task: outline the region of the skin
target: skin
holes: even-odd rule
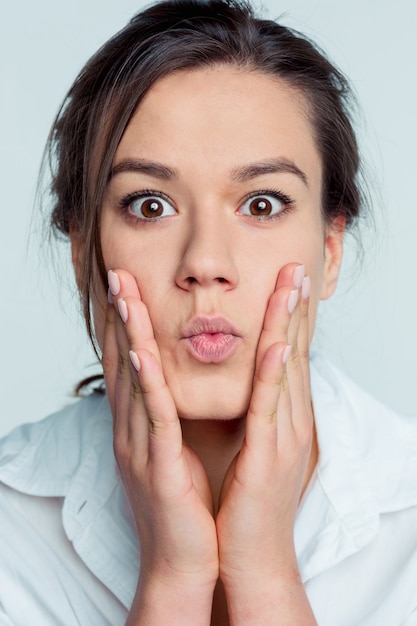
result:
[[[294,522],[299,501],[318,459],[309,378],[308,354],[319,300],[330,297],[335,288],[342,255],[343,220],[324,224],[321,207],[322,165],[302,95],[269,76],[222,66],[173,74],[155,83],[139,106],[120,143],[104,201],[102,219],[102,245],[105,263],[109,271],[113,304],[104,305],[105,297],[94,305],[96,334],[103,351],[103,366],[114,419],[114,451],[135,518],[142,549],[141,573],[128,624],[270,624],[310,625],[316,623],[299,577],[293,542]],[[195,316],[226,318],[234,327],[234,352],[217,362],[202,362],[190,347],[184,329]],[[158,219],[142,216],[143,198],[132,199],[130,195],[151,190],[165,213]],[[253,197],[269,202],[276,217],[251,215],[249,205]],[[72,233],[73,258],[76,271],[83,261],[80,238]],[[279,201],[271,192],[284,193],[292,202]],[[159,166],[142,168],[144,161]]]

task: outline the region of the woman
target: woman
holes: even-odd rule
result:
[[[92,58],[73,85],[53,127],[49,144],[53,162],[54,228],[69,237],[88,330],[102,361],[107,396],[95,394],[39,424],[17,430],[1,443],[2,555],[0,597],[4,624],[69,624],[341,624],[417,624],[417,550],[416,425],[377,404],[322,359],[308,357],[318,304],[334,292],[342,258],[344,232],[360,214],[359,154],[347,109],[349,93],[345,79],[307,40],[272,22],[255,19],[246,5],[213,1],[206,3],[188,1],[155,5],[139,15]]]

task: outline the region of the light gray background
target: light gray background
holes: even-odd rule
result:
[[[349,246],[343,278],[333,302],[324,305],[315,344],[375,396],[404,413],[417,413],[416,387],[417,359],[417,250],[417,70],[417,3],[413,0],[267,0],[263,14],[274,18],[284,13],[284,22],[311,35],[352,79],[362,105],[363,119],[360,136],[372,183],[376,226],[363,232],[364,262],[356,265],[357,247]],[[56,272],[45,269],[52,262],[48,251],[40,252],[43,236],[40,222],[33,207],[38,167],[49,126],[67,88],[90,55],[144,4],[130,0],[38,0],[9,3],[2,15],[0,28],[1,78],[0,118],[1,130],[1,212],[0,249],[2,294],[0,334],[1,358],[1,394],[0,435],[19,422],[37,420],[70,401],[71,388],[78,379],[97,370],[84,331],[68,269],[68,250],[64,245],[59,253]]]

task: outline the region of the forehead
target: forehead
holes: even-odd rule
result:
[[[314,131],[309,118],[307,104],[303,95],[285,82],[268,75],[227,66],[214,66],[209,68],[177,72],[161,79],[153,85],[139,105],[123,136],[116,153],[115,163],[128,158],[143,158],[163,163],[176,169],[192,169],[200,166],[211,172],[220,173],[258,160],[277,159],[287,160],[306,172],[309,180],[321,181],[321,159],[315,143]]]

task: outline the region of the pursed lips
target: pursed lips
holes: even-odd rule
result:
[[[230,357],[234,353],[241,338],[236,329],[226,318],[220,316],[212,317],[203,317],[199,316],[192,319],[185,327],[182,334],[183,341],[185,340],[188,351],[197,361],[204,363],[221,363]]]

